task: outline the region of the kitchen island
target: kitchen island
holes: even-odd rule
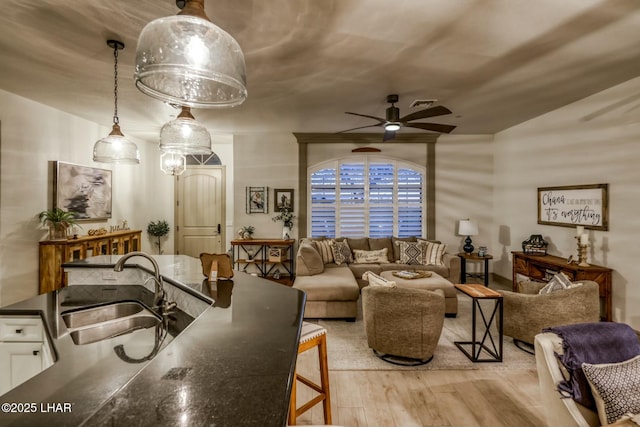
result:
[[[147,276],[152,273],[142,257],[129,260],[123,273],[113,273],[112,269],[120,256],[98,256],[65,265],[71,286],[0,309],[1,315],[40,314],[49,333],[55,361],[51,367],[0,397],[0,403],[34,404],[32,412],[0,412],[0,425],[7,426],[107,426],[285,426],[305,300],[304,294],[300,291],[240,272],[230,281],[206,282],[198,260],[188,256],[153,256],[158,262],[163,280],[174,288],[170,295],[185,294],[187,308],[178,303],[179,315],[171,321],[172,326],[165,341],[159,343],[153,328],[85,345],[74,344],[59,318],[59,311],[83,303],[107,302],[105,298],[149,300],[153,295],[139,283],[119,283],[136,270]],[[78,276],[88,280],[87,269],[93,269],[93,283],[79,283],[74,277],[74,268],[83,271]]]

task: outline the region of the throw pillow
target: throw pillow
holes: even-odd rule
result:
[[[362,279],[368,281],[370,286],[396,287],[396,281],[390,281],[370,271],[366,271],[362,276]]]
[[[334,259],[332,249],[332,245],[335,240],[333,239],[314,241],[314,245],[320,254],[322,258],[324,264],[333,263]]]
[[[555,274],[552,278],[539,292],[540,295],[547,294],[555,291],[568,289],[572,284],[571,280],[564,273],[560,272],[560,273]]]
[[[352,252],[346,239],[342,241],[333,241],[331,248],[335,263],[339,265],[346,263],[352,263],[353,261]]]
[[[588,381],[595,399],[601,425],[612,424],[627,413],[640,413],[640,355],[623,362],[606,364],[582,364],[583,371]]]
[[[418,242],[425,244],[425,249],[423,265],[431,265],[444,266],[443,257],[446,250],[447,245],[445,244],[439,243],[418,239]]]
[[[388,256],[388,248],[383,248],[379,250],[367,251],[362,250],[354,249],[354,262],[366,264],[367,263],[389,263]]]
[[[300,245],[297,255],[297,275],[302,276],[310,276],[322,273],[324,270],[324,264],[320,253],[316,250],[315,246],[309,243],[304,243]]]
[[[412,242],[398,241],[396,242],[399,246],[400,250],[400,263],[405,264],[409,264],[418,265],[422,264],[424,258],[424,254],[425,244],[417,242]]]

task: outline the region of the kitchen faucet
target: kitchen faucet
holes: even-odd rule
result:
[[[175,303],[169,303],[165,300],[166,294],[163,285],[162,279],[160,275],[159,267],[155,259],[146,253],[138,251],[130,252],[121,257],[114,266],[114,271],[119,272],[123,270],[124,265],[127,260],[133,257],[138,256],[145,258],[151,262],[154,270],[155,291],[154,296],[154,309],[160,308],[163,309],[168,309],[175,307]]]

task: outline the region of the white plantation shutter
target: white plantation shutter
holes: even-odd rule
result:
[[[419,166],[388,159],[361,158],[356,160],[350,159],[325,162],[310,169],[309,180],[310,231],[312,237],[355,237],[422,236],[424,223],[423,191],[424,169]]]

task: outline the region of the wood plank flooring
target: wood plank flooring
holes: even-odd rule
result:
[[[349,427],[401,427],[424,426],[532,427],[545,425],[544,410],[540,404],[538,381],[535,369],[494,370],[442,370],[402,371],[388,370],[338,371],[330,369],[331,404],[333,424]],[[315,381],[319,381],[317,349],[312,349],[298,356],[297,367],[300,373]],[[318,405],[296,419],[298,425],[324,424],[322,406]],[[313,391],[299,384],[297,391],[299,405],[313,397]],[[489,286],[494,289],[502,287],[493,283]]]
[[[535,403],[540,402],[537,375],[534,369],[513,370],[449,370],[415,371],[330,371],[331,402],[333,423],[347,427],[471,426],[512,427],[540,426],[545,424],[543,408]],[[317,351],[313,349],[298,357],[298,371],[314,380],[319,381],[317,362]],[[321,404],[297,418],[297,425],[324,424]],[[299,404],[312,398],[314,392],[299,383],[297,390]]]

